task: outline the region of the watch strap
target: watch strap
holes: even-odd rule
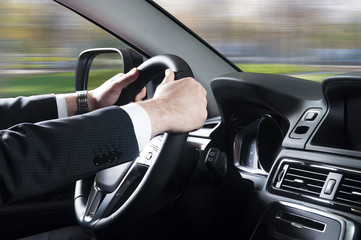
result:
[[[88,91],[87,90],[84,90],[80,91],[76,91],[77,97],[77,105],[78,107],[77,114],[81,114],[89,112],[88,98],[87,95]]]

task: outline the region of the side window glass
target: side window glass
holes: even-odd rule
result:
[[[75,71],[77,57],[84,49],[103,47],[108,47],[125,48],[127,46],[113,36],[69,10],[54,2],[46,0],[29,1],[25,0],[19,0],[15,1],[0,1],[0,93],[1,98],[7,97],[26,96],[38,94],[71,92],[74,91]],[[103,78],[101,67],[98,72],[94,72],[98,78]],[[105,75],[104,80],[108,79],[109,75]]]

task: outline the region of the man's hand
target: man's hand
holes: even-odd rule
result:
[[[97,88],[88,92],[89,109],[91,111],[96,109],[114,105],[121,93],[124,88],[137,79],[139,75],[139,70],[136,68],[134,68],[126,74],[120,73],[116,75],[107,81]],[[144,99],[146,92],[144,87],[143,90],[135,97],[134,101],[138,101]]]
[[[166,70],[166,75],[162,83],[158,86],[154,95],[153,99],[137,103],[144,108],[149,116],[151,121],[152,131],[151,135],[154,136],[163,132],[188,132],[200,128],[205,122],[207,115],[206,106],[207,108],[206,92],[199,82],[192,78],[184,78],[180,80],[174,81],[174,72],[170,70]]]
[[[134,68],[126,74],[120,73],[105,82],[97,88],[88,92],[88,98],[89,110],[92,111],[103,107],[107,107],[115,104],[121,93],[123,89],[138,78],[139,73],[138,69]],[[68,116],[72,116],[76,114],[77,110],[77,97],[75,93],[70,93],[68,94],[64,94],[67,106]],[[135,97],[134,101],[140,101],[145,97],[146,93],[146,89],[144,87],[141,92]]]

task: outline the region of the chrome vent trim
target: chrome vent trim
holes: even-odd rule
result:
[[[335,198],[335,201],[342,203],[342,204],[351,205],[360,209],[361,209],[361,175],[358,175],[350,173],[345,173],[337,191]]]
[[[278,182],[277,188],[302,194],[313,196],[320,196],[322,190],[326,180],[328,176],[329,171],[322,169],[315,168],[310,166],[294,163],[284,164],[283,170],[279,173],[285,176],[279,176],[283,179]]]
[[[273,180],[270,186],[270,191],[281,193],[290,197],[295,194],[303,198],[297,200],[300,200],[316,202],[322,205],[326,205],[332,208],[335,208],[361,215],[361,171],[339,167],[313,163],[306,161],[290,159],[287,158],[282,160],[272,179]]]

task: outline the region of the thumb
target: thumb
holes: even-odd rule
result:
[[[175,78],[175,74],[174,73],[171,69],[167,69],[165,72],[165,77],[162,82],[161,85],[168,83],[173,82]]]
[[[139,74],[139,70],[137,68],[133,68],[132,70],[127,73],[123,75],[115,81],[115,84],[119,86],[122,89],[127,86],[131,83],[135,81],[138,78]]]

